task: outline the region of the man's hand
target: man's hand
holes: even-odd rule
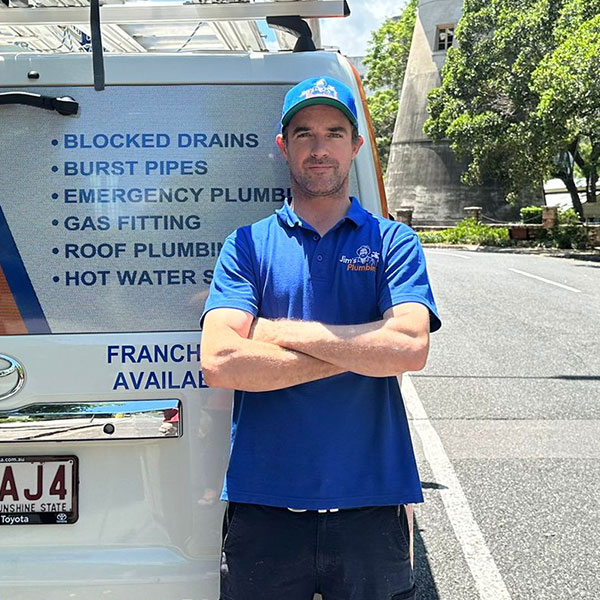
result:
[[[393,307],[386,311],[383,320],[359,325],[333,326],[316,322],[257,319],[253,322],[250,335],[254,340],[301,352],[335,365],[344,370],[375,377],[394,376],[407,371],[418,371],[424,367],[428,353],[429,341],[429,311],[424,305],[417,303],[404,303]]]

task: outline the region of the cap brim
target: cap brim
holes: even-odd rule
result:
[[[282,118],[282,127],[287,126],[295,114],[305,107],[312,105],[328,105],[336,108],[342,112],[348,119],[354,127],[358,128],[358,124],[355,117],[349,109],[341,102],[333,98],[320,96],[313,96],[293,106]]]

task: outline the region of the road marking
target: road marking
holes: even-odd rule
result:
[[[405,374],[402,378],[402,393],[406,407],[412,419],[412,424],[421,440],[425,456],[430,466],[436,482],[448,487],[440,492],[449,519],[475,582],[481,600],[510,600],[511,597],[487,546],[481,531],[474,518],[463,490],[439,437],[429,419],[410,378]]]
[[[522,271],[513,268],[509,268],[510,271],[538,280],[576,293],[581,293],[581,290],[576,289],[554,281],[543,278],[539,276]]]
[[[460,258],[467,260],[471,260],[473,258],[470,256],[468,256],[456,253],[451,252],[447,252],[437,251],[427,249],[425,253],[431,254],[435,254],[448,256],[452,256]]]

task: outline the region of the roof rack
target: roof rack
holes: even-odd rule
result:
[[[298,33],[292,35],[289,26],[275,30],[275,40],[267,41],[267,28],[261,21],[273,20],[307,19],[316,45],[320,46],[319,18],[347,16],[349,12],[346,0],[197,0],[193,2],[177,1],[103,0],[100,9],[103,49],[110,52],[252,51],[291,50],[297,43]],[[89,52],[91,48],[90,0],[0,0],[0,51],[11,49],[4,44],[12,45],[15,51],[28,50],[38,52]]]
[[[265,51],[269,48],[257,21],[264,21],[275,30],[275,36],[280,49],[289,49],[294,40],[293,51],[299,52],[316,50],[315,39],[320,43],[319,18],[348,16],[350,11],[346,0],[213,0],[157,2],[134,0],[101,0],[83,0],[43,0],[0,0],[0,51],[2,42],[14,45],[15,51],[25,50],[47,52],[92,52],[95,89],[99,91],[104,90],[104,51],[132,52],[212,50]],[[208,37],[221,43],[220,47],[198,47],[197,41]],[[164,42],[165,36],[173,43],[169,49]],[[157,46],[156,38],[163,38],[163,45]]]
[[[102,24],[116,24],[167,23],[211,21],[265,20],[269,17],[288,17],[293,16],[310,19],[347,16],[347,5],[345,0],[264,0],[259,2],[246,0],[230,0],[226,2],[125,2],[118,4],[102,3]],[[16,26],[73,25],[81,25],[89,22],[89,4],[66,5],[57,0],[55,4],[46,3],[24,8],[19,4],[11,8],[12,0],[4,0],[9,2],[9,6],[0,7],[0,25]]]

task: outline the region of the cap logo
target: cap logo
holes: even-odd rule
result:
[[[337,99],[338,96],[337,91],[334,86],[328,84],[325,79],[319,79],[313,87],[302,92],[301,95],[306,99],[313,97],[320,97],[324,96],[331,97]]]
[[[285,97],[282,111],[281,124],[284,129],[295,114],[305,106],[316,104],[329,105],[338,109],[346,116],[354,127],[358,128],[358,117],[354,97],[349,87],[342,82],[326,76],[321,76],[304,80],[289,90]]]

